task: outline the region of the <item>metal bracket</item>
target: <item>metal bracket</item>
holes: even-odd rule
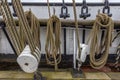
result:
[[[112,15],[110,12],[110,10],[109,1],[107,0],[105,0],[104,4],[105,4],[104,8],[103,9],[103,13],[107,14],[110,18]],[[106,11],[107,11],[107,12],[106,13]]]
[[[73,78],[85,78],[85,75],[81,69],[78,71],[77,69],[73,69],[71,72]]]
[[[89,14],[88,11],[88,7],[86,3],[86,0],[83,0],[83,4],[81,10],[81,12],[80,16],[79,14],[80,18],[86,19],[86,18],[91,16],[90,12]],[[85,11],[85,12],[84,13],[84,11]]]
[[[64,2],[64,0],[63,1],[63,6],[61,7],[61,11],[60,18],[64,18],[65,19],[71,16],[70,15],[69,13],[68,15],[68,9]],[[65,12],[64,13],[64,11],[65,11]]]

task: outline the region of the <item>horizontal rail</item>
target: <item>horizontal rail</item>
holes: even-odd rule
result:
[[[79,27],[85,28],[82,26],[86,26],[88,28],[92,28],[93,24],[94,24],[95,20],[78,20]],[[74,20],[66,19],[68,20],[61,19],[61,23],[62,27],[75,27],[75,21]],[[46,26],[47,24],[48,19],[39,19],[40,25],[42,26]],[[115,28],[120,29],[120,21],[114,21]],[[17,26],[18,24],[18,20],[16,19],[14,19],[16,23]],[[1,18],[0,22],[4,22]]]
[[[22,2],[22,5],[25,6],[47,6],[47,3],[45,2]],[[93,3],[89,2],[91,3],[87,2],[87,5],[90,6],[104,6],[104,2],[97,3]],[[58,6],[62,6],[63,5],[62,2],[58,3],[55,2],[55,3],[50,2],[50,6],[52,6],[54,5],[52,4],[56,4],[53,6]],[[109,5],[112,6],[120,6],[120,2],[112,3],[110,1]],[[72,6],[74,5],[70,2],[71,3],[66,3],[67,6]],[[76,6],[82,6],[82,3],[76,3]],[[10,7],[12,4],[10,1],[9,3]]]

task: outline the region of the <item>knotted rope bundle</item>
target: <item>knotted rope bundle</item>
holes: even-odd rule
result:
[[[60,47],[61,41],[60,41],[61,27],[61,23],[58,17],[54,15],[53,16],[49,18],[47,25],[46,41],[45,49],[46,53],[46,57],[47,63],[51,65],[55,65],[55,70],[57,70],[58,66],[59,62],[60,64],[61,58],[61,51]]]
[[[109,52],[109,48],[111,44],[112,40],[112,33],[114,26],[114,24],[111,18],[105,14],[98,14],[94,23],[93,28],[89,37],[90,43],[91,41],[90,50],[90,64],[93,68],[97,69],[101,68],[106,64]],[[99,44],[99,34],[102,27],[106,28],[105,33],[105,35],[104,35],[102,40]],[[98,58],[96,58],[96,55],[102,55]]]

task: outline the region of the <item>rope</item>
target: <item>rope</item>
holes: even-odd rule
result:
[[[51,15],[50,9],[49,0],[47,0],[48,9],[49,17],[50,19]]]
[[[114,42],[116,38],[120,36],[120,30],[115,36],[112,41],[113,42]]]
[[[39,63],[40,59],[39,61],[40,57],[40,51],[36,45],[35,44],[34,38],[31,32],[31,30],[25,15],[24,11],[22,7],[22,5],[20,1],[20,0],[15,1],[17,0],[12,0],[13,5],[14,7],[19,20],[23,30],[25,34],[25,36],[27,40],[29,47],[30,45],[31,54],[35,56]]]
[[[96,17],[96,19],[94,23],[93,28],[91,31],[89,38],[91,44],[90,47],[90,64],[93,68],[98,69],[102,68],[105,64],[106,64],[109,52],[109,48],[111,44],[112,40],[112,33],[114,26],[114,24],[111,18],[105,14],[101,14],[99,13]],[[102,40],[100,44],[99,41],[99,35],[101,28],[102,27],[106,28],[105,33],[105,35],[104,35]],[[98,59],[98,56],[96,59],[96,55],[99,56],[97,55],[101,55]]]
[[[13,19],[12,15],[10,11],[9,4],[8,6],[7,0],[1,0],[0,6],[0,10],[3,16],[3,20],[4,20],[8,29],[7,28],[8,31],[7,32],[9,33],[10,39],[14,47],[16,52],[17,52],[17,54],[18,56],[21,52],[23,48],[22,44],[21,46],[22,42],[21,43],[20,38],[18,34],[18,32],[16,28],[15,21]]]
[[[41,48],[40,35],[40,25],[39,21],[35,15],[33,14],[31,10],[30,11],[26,11],[25,14],[28,22],[30,26],[31,32],[33,36],[35,44],[40,50]]]
[[[79,34],[78,23],[76,10],[75,0],[71,0],[73,1],[73,4],[74,16],[76,29],[76,34],[77,40],[78,52],[78,57],[80,60],[81,53],[80,42],[79,38]],[[80,63],[81,65],[81,61],[78,60],[78,64],[79,62],[78,66],[78,71],[80,66],[79,65]]]
[[[61,61],[61,51],[60,47],[61,41],[60,41],[61,27],[61,23],[58,17],[54,15],[51,17],[50,17],[47,23],[47,27],[46,40],[45,50],[46,52],[46,59],[48,64],[53,65],[55,66],[55,70],[59,69],[58,68],[58,65]],[[50,8],[48,4],[49,16],[51,16],[50,13],[50,9],[49,11]],[[49,0],[47,0],[47,1],[49,5]]]

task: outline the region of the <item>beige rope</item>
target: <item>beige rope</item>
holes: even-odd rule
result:
[[[32,55],[33,55],[37,58],[36,59],[41,59],[39,57],[41,56],[39,56],[40,52],[40,51],[35,44],[33,36],[31,32],[31,30],[27,20],[25,14],[23,10],[22,5],[20,1],[20,0],[15,1],[17,0],[12,0],[13,5],[17,14],[19,20],[23,30],[25,34],[25,36],[27,40],[28,44],[30,47],[30,48]],[[41,60],[37,60],[39,61]]]
[[[71,0],[73,1],[73,9],[75,22],[76,30],[76,36],[77,40],[78,52],[78,58],[80,59],[81,54],[81,50],[80,45],[79,35],[78,22],[77,18],[76,7],[75,0]],[[79,71],[79,66],[80,68],[79,64],[81,64],[81,61],[78,61],[78,69]]]
[[[8,5],[7,0],[2,0],[0,4],[0,9],[2,10],[0,10],[3,16],[3,20],[4,20],[8,29],[7,28],[8,31],[7,32],[9,33],[10,39],[18,55],[20,54],[23,48],[22,44],[21,46],[22,42],[21,43],[20,38],[18,34],[18,32],[16,28],[16,26],[11,13],[10,9]]]
[[[60,47],[61,41],[60,40],[61,28],[61,24],[60,20],[57,16],[53,15],[51,18],[49,3],[49,0],[47,0],[48,6],[49,17],[50,17],[47,23],[47,27],[46,40],[45,50],[46,52],[46,59],[48,64],[53,65],[55,66],[55,70],[59,69],[58,68],[58,65],[61,61],[61,51]],[[55,25],[53,25],[54,22]]]
[[[90,64],[93,68],[98,69],[102,68],[105,64],[106,64],[109,52],[109,48],[111,44],[112,40],[112,33],[114,26],[114,24],[111,18],[105,14],[98,14],[94,23],[93,28],[91,31],[91,33],[89,38],[90,44],[91,42],[90,47]],[[101,28],[102,27],[106,28],[105,33],[105,34],[101,43],[99,45],[99,35]],[[103,55],[99,58],[97,59],[96,60],[95,55],[99,55],[97,54],[101,54]]]
[[[35,44],[39,49],[41,49],[40,36],[40,25],[39,21],[35,15],[33,14],[31,10],[30,11],[26,11],[25,14],[28,22],[30,26],[31,32],[33,36]]]

